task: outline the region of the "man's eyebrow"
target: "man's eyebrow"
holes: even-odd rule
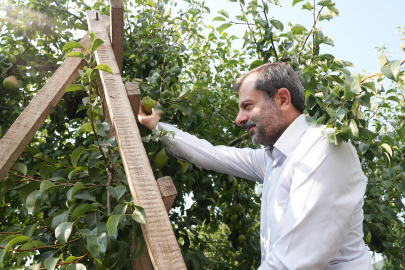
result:
[[[244,100],[240,105],[242,107],[246,105],[244,104],[250,102],[250,99],[246,99],[248,100]]]

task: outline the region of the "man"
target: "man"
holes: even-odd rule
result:
[[[259,67],[241,77],[234,88],[239,94],[239,113],[236,119],[237,124],[244,127],[251,135],[253,143],[264,145],[266,149],[244,149],[212,145],[165,123],[159,123],[160,114],[156,113],[148,116],[140,109],[138,121],[150,129],[159,129],[176,132],[175,138],[168,134],[161,139],[173,155],[186,159],[200,167],[245,178],[263,183],[260,230],[261,255],[262,263],[259,270],[287,269],[372,270],[371,258],[362,239],[363,201],[367,180],[362,171],[356,151],[350,143],[340,142],[337,146],[331,143],[321,133],[324,128],[310,126],[303,115],[304,105],[304,91],[299,79],[291,67],[281,63],[270,63]]]

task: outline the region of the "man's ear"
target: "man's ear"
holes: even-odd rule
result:
[[[288,111],[292,105],[291,102],[291,96],[289,90],[285,88],[282,88],[278,90],[276,94],[278,96],[279,102],[279,107],[281,111]]]

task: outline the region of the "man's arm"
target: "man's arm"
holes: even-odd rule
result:
[[[174,137],[169,134],[160,139],[166,145],[166,149],[175,156],[189,161],[202,168],[219,172],[233,175],[252,180],[262,182],[264,177],[267,159],[264,149],[257,150],[246,148],[242,149],[240,148],[221,146],[214,146],[206,140],[199,139],[196,137],[180,130],[171,125],[164,123],[159,123],[161,112],[155,111],[150,115],[146,115],[140,105],[138,116],[139,122],[151,130],[154,129],[162,129],[165,131],[172,131],[176,133]]]
[[[275,242],[269,255],[258,270],[304,269],[323,270],[335,257],[347,238],[350,230],[350,244],[353,248],[350,254],[341,254],[342,258],[354,259],[363,256],[366,248],[362,249],[362,210],[363,200],[366,184],[366,180],[361,171],[357,155],[350,147],[343,142],[338,146],[329,143],[327,138],[322,138],[306,155],[299,159],[295,167],[291,181],[290,195],[279,239]],[[262,220],[266,215],[265,211],[262,215]],[[368,269],[367,265],[360,269]]]

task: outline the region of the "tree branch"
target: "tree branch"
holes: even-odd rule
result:
[[[237,138],[233,140],[229,143],[228,142],[228,146],[233,146],[237,144],[242,141],[243,141],[243,139],[247,137],[249,134],[250,133],[246,133],[244,134],[240,137]]]
[[[314,19],[314,24],[306,38],[300,50],[298,57],[298,61],[300,64],[300,56],[309,37],[311,35],[315,28],[317,22],[319,18],[321,12],[324,7],[322,7],[319,11],[317,16],[315,20]]]

